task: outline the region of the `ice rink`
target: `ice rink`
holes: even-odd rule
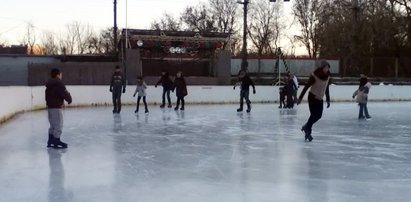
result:
[[[236,112],[238,105],[186,105],[186,112],[176,112],[171,109],[162,109],[151,105],[149,114],[134,114],[134,107],[124,107],[120,115],[113,116],[111,107],[68,109],[64,111],[65,119],[62,140],[69,144],[69,148],[64,150],[46,149],[48,123],[46,110],[22,114],[0,126],[0,202],[48,201],[53,202],[81,201],[88,202],[233,202],[289,202],[375,202],[394,202],[411,201],[411,102],[397,103],[372,103],[368,105],[372,120],[357,120],[358,108],[355,103],[332,103],[330,109],[325,109],[323,117],[313,128],[314,142],[306,143],[300,129],[308,117],[308,105],[304,103],[293,110],[280,110],[274,104],[254,105],[251,114]]]

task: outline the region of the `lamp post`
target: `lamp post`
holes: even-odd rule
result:
[[[247,70],[248,64],[247,60],[248,56],[247,51],[247,29],[248,31],[247,22],[247,17],[249,0],[245,0],[241,1],[238,1],[236,2],[243,5],[244,18],[243,27],[243,40],[242,55],[241,70]]]
[[[117,22],[117,0],[114,0],[113,5],[114,3],[114,25],[113,30],[114,44],[113,42],[114,53],[116,57],[118,56],[117,45],[117,29],[118,31]]]

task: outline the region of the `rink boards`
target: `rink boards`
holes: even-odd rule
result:
[[[4,122],[17,113],[21,112],[41,109],[45,109],[45,87],[41,86],[29,87],[13,86],[7,87],[0,87],[0,94],[2,95],[0,113],[0,123]],[[193,104],[226,104],[239,102],[239,88],[233,90],[232,86],[188,86],[188,95],[186,98],[186,103]],[[66,86],[73,98],[73,102],[71,106],[75,107],[86,106],[98,106],[111,105],[111,96],[108,86]],[[382,85],[380,86],[373,86],[370,91],[369,101],[411,101],[411,86],[402,86]],[[256,86],[257,93],[249,95],[253,103],[272,103],[277,102],[279,98],[277,86]],[[333,85],[329,88],[332,101],[343,102],[352,102],[352,93],[356,90],[357,86],[341,86]],[[149,86],[147,90],[147,100],[149,104],[157,104],[161,101],[162,87]],[[135,104],[136,98],[132,96],[136,86],[128,86],[126,92],[122,97],[123,104]],[[172,97],[173,103],[176,99],[173,93]],[[301,91],[302,87],[298,90]]]

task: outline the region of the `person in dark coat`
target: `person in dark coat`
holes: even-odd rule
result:
[[[314,139],[311,134],[312,132],[312,128],[313,124],[317,122],[322,117],[323,109],[323,99],[324,95],[326,96],[327,108],[331,107],[330,106],[329,83],[330,85],[330,66],[328,62],[322,61],[319,68],[316,69],[311,75],[308,82],[305,86],[299,97],[297,104],[300,104],[308,88],[311,88],[308,97],[308,103],[310,112],[310,116],[306,124],[301,129],[305,134],[305,140],[310,142]]]
[[[285,97],[286,99],[287,92],[285,87],[280,87],[279,90],[280,102],[280,106],[277,108],[281,108],[280,109],[284,107],[285,108],[286,108]]]
[[[185,102],[184,97],[188,95],[187,87],[186,82],[181,71],[179,71],[176,75],[174,82],[175,92],[176,90],[177,101],[176,105],[175,110],[179,110],[178,109],[181,101],[181,106],[180,110],[184,110],[184,108]]]
[[[51,77],[46,84],[45,97],[46,103],[48,110],[48,118],[50,125],[48,139],[47,143],[47,147],[62,148],[67,148],[67,144],[60,140],[62,132],[63,122],[63,118],[62,107],[64,104],[64,99],[70,105],[72,101],[72,97],[61,80],[63,75],[59,69],[53,68],[50,73]]]
[[[294,106],[295,101],[294,100],[294,92],[295,92],[297,88],[291,74],[289,73],[288,72],[287,79],[286,86],[285,86],[287,94],[286,93],[287,100],[286,104],[287,102],[286,108],[292,109]]]
[[[251,112],[251,102],[249,98],[249,89],[251,85],[253,89],[253,94],[257,93],[256,92],[254,83],[248,75],[244,70],[239,71],[238,82],[234,85],[233,89],[235,90],[236,86],[241,85],[240,98],[240,108],[236,110],[239,112],[243,111],[243,101],[245,98],[247,106],[247,111],[248,113]]]
[[[111,81],[110,88],[110,92],[112,92],[112,97],[114,109],[113,108],[113,113],[120,113],[121,109],[121,97],[122,93],[125,93],[126,89],[126,80],[123,74],[122,74],[119,66],[115,66],[115,71],[112,76]]]
[[[162,104],[159,106],[162,108],[166,107],[165,106],[165,98],[167,95],[168,107],[169,108],[171,108],[172,107],[170,95],[170,92],[173,88],[173,83],[170,77],[168,72],[163,71],[161,74],[163,75],[161,77],[155,86],[157,88],[158,85],[161,84],[162,84],[163,89],[162,100]]]

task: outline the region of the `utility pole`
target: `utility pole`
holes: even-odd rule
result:
[[[358,21],[360,8],[360,4],[359,1],[361,0],[352,0],[353,19],[352,30],[351,50],[351,56],[350,54],[351,64],[351,70],[357,71],[356,70],[360,71],[358,61],[359,60],[358,53],[358,45],[357,47],[358,39]]]
[[[114,24],[113,31],[114,41],[113,45],[114,53],[117,58],[118,55],[117,46],[118,38],[117,34],[118,30],[117,23],[117,0],[114,0]]]
[[[247,70],[248,66],[247,57],[248,59],[247,46],[247,32],[248,28],[247,17],[249,0],[245,0],[241,1],[238,1],[236,2],[243,5],[244,22],[243,23],[243,42],[242,53],[242,57],[241,70]]]

